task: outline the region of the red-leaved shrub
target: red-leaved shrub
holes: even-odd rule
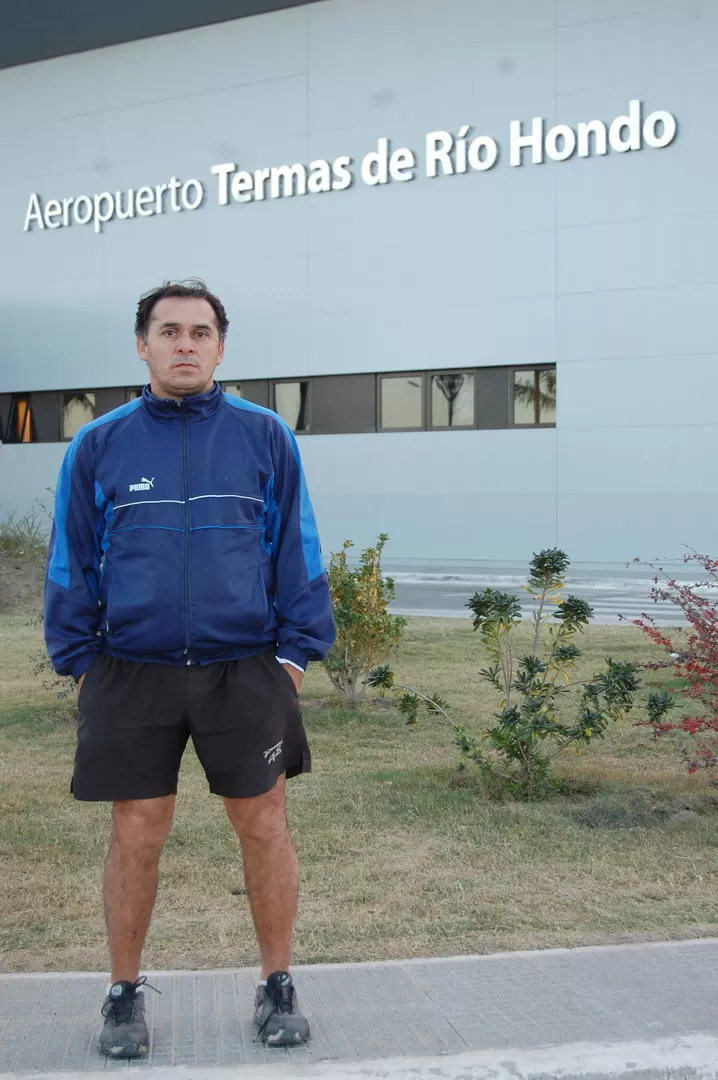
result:
[[[701,580],[690,583],[680,582],[658,570],[651,593],[651,600],[671,603],[681,610],[689,628],[681,632],[680,642],[666,629],[659,627],[648,613],[633,621],[654,643],[666,650],[668,656],[666,661],[644,665],[651,670],[671,669],[676,683],[669,691],[654,695],[649,703],[649,718],[636,724],[651,727],[656,737],[672,732],[689,736],[689,742],[682,741],[681,751],[691,772],[718,767],[718,591],[718,561],[696,553],[684,556],[684,563],[702,568]],[[666,719],[670,710],[678,706],[677,693],[695,702],[697,715],[688,715],[675,723]]]

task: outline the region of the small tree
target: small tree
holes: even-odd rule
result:
[[[665,691],[651,696],[652,706],[647,720],[637,723],[651,727],[655,738],[671,733],[686,737],[679,742],[679,749],[690,773],[718,767],[718,594],[718,561],[696,553],[684,556],[684,563],[700,567],[703,572],[698,582],[680,583],[655,566],[651,567],[656,573],[651,594],[652,601],[673,603],[682,613],[689,627],[678,642],[674,633],[658,627],[654,619],[646,613],[632,621],[655,643],[667,652],[665,661],[643,665],[650,670],[670,669],[682,694],[696,705],[697,715],[684,716],[677,722],[667,720],[667,711],[678,706],[674,695]]]
[[[328,573],[337,637],[324,663],[329,679],[351,705],[359,704],[366,692],[366,676],[376,664],[388,658],[398,646],[406,621],[403,617],[389,615],[388,606],[394,595],[393,579],[382,576],[381,558],[388,536],[381,533],[375,546],[366,548],[361,554],[358,566],[351,568],[348,563],[347,552],[354,544],[345,540],[342,550],[332,554]]]
[[[574,641],[592,617],[592,609],[585,601],[571,595],[561,599],[569,558],[555,547],[533,555],[527,589],[535,604],[530,651],[517,657],[516,635],[521,619],[521,608],[517,597],[489,588],[473,596],[466,605],[473,613],[473,629],[479,632],[491,662],[479,675],[501,694],[500,709],[494,715],[497,723],[479,738],[459,725],[454,728],[455,741],[461,753],[462,762],[475,761],[495,791],[515,797],[531,800],[556,789],[557,782],[552,773],[551,761],[573,744],[588,744],[594,737],[602,737],[609,723],[620,719],[632,709],[634,695],[639,686],[636,664],[607,659],[604,670],[587,680],[569,681],[581,652]],[[557,610],[546,610],[552,604]]]

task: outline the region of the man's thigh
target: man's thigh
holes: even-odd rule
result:
[[[184,670],[160,664],[141,664],[101,655],[91,665],[81,687],[78,700],[79,719],[72,789],[75,799],[91,801],[114,801],[157,798],[176,793],[179,766],[189,733],[183,697],[186,681]]]
[[[291,777],[311,770],[311,755],[302,720],[297,693],[291,678],[270,651],[241,660],[214,664],[191,672],[190,719],[191,733],[197,754],[204,768],[211,792],[229,799],[257,797],[274,788],[280,776]]]

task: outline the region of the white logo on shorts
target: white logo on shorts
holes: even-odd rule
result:
[[[263,755],[267,764],[272,764],[280,755],[282,751],[283,741],[282,739],[278,743],[264,751]]]

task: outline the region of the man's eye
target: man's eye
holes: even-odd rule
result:
[[[197,336],[201,338],[205,338],[209,336],[207,331],[202,330],[197,332]]]
[[[164,337],[165,336],[171,336],[173,335],[175,331],[171,328],[166,328],[163,332]]]

